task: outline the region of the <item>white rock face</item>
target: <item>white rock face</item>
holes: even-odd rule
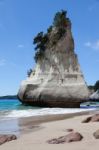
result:
[[[99,100],[99,90],[97,90],[97,91],[93,93],[90,97],[90,99]]]
[[[74,51],[74,41],[72,37],[71,29],[70,24],[67,28],[67,31],[65,35],[58,41],[57,45],[50,48],[51,49],[46,49],[45,54],[43,59],[38,60],[35,70],[35,74],[34,71],[33,71],[29,78],[22,82],[18,95],[20,100],[24,103],[27,103],[33,105],[44,105],[54,107],[60,106],[61,107],[72,107],[70,103],[74,103],[78,102],[78,101],[89,97],[89,92],[85,82],[84,79],[83,75],[80,69],[80,66],[78,62],[77,56]]]

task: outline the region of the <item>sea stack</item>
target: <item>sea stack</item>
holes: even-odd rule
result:
[[[81,70],[80,67],[77,56],[74,51],[74,40],[72,36],[71,27],[71,22],[69,18],[67,18],[67,12],[65,11],[61,11],[57,13],[56,12],[52,26],[49,27],[46,34],[43,34],[43,32],[40,32],[34,40],[34,44],[36,44],[36,55],[35,53],[36,66],[34,70],[30,73],[28,78],[22,82],[18,93],[18,97],[22,103],[35,106],[57,107],[63,107],[72,108],[79,107],[81,102],[85,102],[86,100],[89,96],[89,92]]]

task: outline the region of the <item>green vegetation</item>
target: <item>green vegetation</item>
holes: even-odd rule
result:
[[[61,12],[57,12],[55,15],[53,23],[53,26],[60,28],[62,28],[63,27],[64,29],[64,25],[65,27],[67,22],[66,19],[67,12],[63,10]]]
[[[99,90],[99,81],[98,79],[94,85],[91,85],[87,87],[91,90],[93,90],[95,91]]]
[[[47,29],[47,33],[45,34],[42,32],[38,33],[36,37],[34,38],[33,43],[34,44],[36,45],[35,50],[36,51],[35,56],[34,58],[36,62],[44,57],[44,53],[47,47],[51,47],[56,45],[58,41],[59,40],[60,40],[62,36],[66,33],[66,27],[68,23],[69,22],[70,22],[68,18],[66,17],[67,13],[67,12],[63,10],[61,11],[56,13],[54,18],[53,25],[52,25]],[[54,32],[55,31],[57,32]]]
[[[97,81],[96,82],[94,86],[94,90],[96,91],[99,90],[99,80]]]
[[[51,33],[53,26],[51,26],[47,29],[47,33]]]
[[[92,85],[90,85],[88,86],[89,90],[94,90],[94,86]]]
[[[38,33],[36,37],[34,39],[33,44],[36,44],[35,51],[36,49],[35,57],[34,58],[37,63],[38,57],[40,59],[44,56],[44,52],[46,48],[46,45],[48,41],[48,35],[43,33],[44,32],[39,32],[41,33]]]
[[[30,77],[31,73],[32,73],[32,69],[29,69],[27,72],[28,77]]]

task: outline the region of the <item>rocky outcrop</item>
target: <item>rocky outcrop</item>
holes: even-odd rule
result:
[[[94,100],[98,100],[99,102],[99,90],[97,90],[97,91],[93,93],[90,97],[90,99]]]
[[[89,93],[88,89],[84,80],[84,78],[79,65],[77,56],[74,51],[74,41],[72,36],[71,27],[71,23],[70,21],[67,17],[66,20],[65,31],[61,38],[57,41],[57,43],[52,44],[52,40],[54,39],[58,31],[58,27],[53,27],[51,32],[49,34],[48,32],[49,41],[43,54],[43,57],[40,57],[37,61],[36,67],[35,69],[26,80],[22,81],[18,94],[18,97],[22,103],[25,103],[30,105],[54,107],[80,107],[80,103],[86,101],[86,97],[87,99],[89,95]]]
[[[95,114],[95,115],[88,117],[81,122],[83,123],[96,122],[99,122],[99,114]]]
[[[0,135],[0,145],[4,144],[4,143],[14,140],[16,140],[18,138],[14,135]]]
[[[80,141],[84,138],[83,137],[80,133],[76,132],[73,132],[65,136],[62,136],[58,138],[53,139],[46,141],[50,144],[60,144],[74,142]]]

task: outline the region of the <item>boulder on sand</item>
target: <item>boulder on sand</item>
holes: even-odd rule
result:
[[[99,139],[99,130],[97,130],[97,131],[93,133],[93,136],[97,139]]]
[[[81,141],[83,138],[83,137],[80,133],[76,132],[73,132],[65,136],[62,136],[58,138],[53,139],[46,141],[50,144],[57,144],[68,143],[77,141]]]
[[[88,117],[82,121],[82,123],[95,122],[99,122],[99,114],[95,114],[95,115]]]
[[[9,134],[7,135],[0,135],[0,145],[5,143],[6,142],[13,141],[11,140],[16,140],[17,139],[16,135],[13,135]]]

